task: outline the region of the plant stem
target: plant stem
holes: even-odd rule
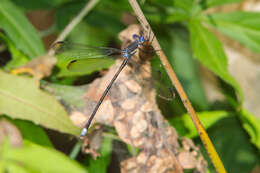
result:
[[[70,158],[74,160],[77,156],[80,151],[82,143],[82,142],[80,139],[74,146],[69,156]]]
[[[144,15],[136,0],[129,0],[129,2],[133,9],[139,21],[143,27],[144,28],[149,28],[151,34],[149,35],[153,38],[154,37],[152,44],[155,50],[160,50],[162,51],[156,51],[156,52],[160,59],[170,78],[172,83],[175,87],[183,103],[193,122],[206,149],[217,172],[222,173],[226,173],[226,171],[223,164],[216,151],[209,137],[200,121],[197,116],[196,113],[183,88],[177,77],[166,56],[162,50],[161,47],[149,24]]]

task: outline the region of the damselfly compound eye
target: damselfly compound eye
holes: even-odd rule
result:
[[[132,38],[133,36],[133,39],[139,39],[139,36],[137,34],[133,34]]]
[[[144,37],[145,36],[140,36],[139,39],[139,41],[141,44],[145,42],[146,41]]]

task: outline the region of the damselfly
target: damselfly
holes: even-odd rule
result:
[[[85,136],[92,121],[101,104],[108,93],[114,82],[120,73],[128,63],[131,58],[141,46],[145,44],[148,40],[146,40],[144,36],[135,34],[131,37],[135,40],[131,43],[125,48],[121,50],[120,49],[104,47],[99,47],[89,46],[78,44],[73,44],[65,42],[58,42],[54,44],[54,49],[57,54],[61,53],[66,57],[70,57],[71,60],[67,65],[68,70],[74,71],[78,71],[80,69],[84,69],[84,65],[90,63],[94,64],[98,62],[99,63],[103,61],[104,64],[107,60],[106,56],[107,57],[109,56],[120,55],[124,58],[122,63],[121,65],[113,77],[99,100],[92,113],[84,128],[81,133],[81,137]]]
[[[100,55],[93,53],[97,51],[89,51],[88,55],[85,54],[85,59],[84,57],[80,58],[79,54],[76,56],[79,56],[74,58],[78,58],[72,61],[68,64],[68,68],[73,69],[77,64],[81,64],[82,62],[80,61],[87,61],[90,57],[90,59],[103,57],[108,56],[115,54],[121,53],[124,59],[121,65],[116,73],[110,82],[100,99],[93,111],[87,123],[82,131],[80,136],[82,137],[86,135],[88,129],[97,111],[104,99],[111,87],[114,82],[120,73],[127,64],[132,56],[134,55],[139,47],[147,41],[144,37],[145,36],[140,36],[135,34],[133,37],[134,41],[126,47],[126,48],[122,50],[113,48],[99,47],[88,47],[88,49],[99,50],[100,53],[102,52],[102,54],[98,54]],[[65,47],[63,46],[67,46],[62,42],[58,42],[53,46],[56,50],[56,52],[62,51]]]

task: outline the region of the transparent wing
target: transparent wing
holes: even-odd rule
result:
[[[105,68],[108,67],[114,63],[114,60],[112,59],[101,57],[103,58],[94,58],[84,59],[74,60],[70,61],[67,65],[67,69],[70,71],[76,72],[93,71],[97,70],[102,69],[101,67]]]
[[[151,62],[152,67],[148,65],[151,65],[149,64],[134,64],[138,66],[134,69],[136,70],[133,76],[136,80],[145,85],[147,80],[149,80],[149,86],[151,83],[151,87],[155,88],[157,97],[166,101],[172,101],[175,97],[175,92],[170,80],[166,72],[163,67],[158,58],[154,58]]]
[[[53,49],[54,48],[56,54],[60,54],[64,55],[68,57],[73,57],[73,58],[78,60],[82,59],[97,58],[101,58],[113,55],[117,55],[121,54],[121,50],[120,49],[105,47],[98,47],[81,44],[65,42],[58,42],[53,45]]]
[[[53,47],[55,51],[56,55],[58,55],[59,59],[62,63],[62,64],[66,64],[67,69],[71,71],[79,72],[88,71],[92,71],[96,69],[100,69],[101,65],[102,66],[106,67],[110,65],[114,62],[113,56],[117,56],[122,54],[120,49],[104,47],[98,47],[72,43],[66,42],[56,42]]]
[[[170,101],[174,99],[175,97],[175,92],[173,87],[168,76],[168,75],[160,62],[152,62],[152,76],[154,84],[157,94],[158,97],[167,101]]]
[[[164,76],[168,74],[163,74],[163,71],[159,70],[155,68],[153,68],[152,71],[153,71],[152,76],[153,74],[153,79],[155,87],[157,94],[158,97],[167,101],[170,101],[174,99],[175,97],[175,92],[173,87],[169,84],[168,79],[164,79],[167,78]]]

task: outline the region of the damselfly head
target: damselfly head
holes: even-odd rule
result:
[[[136,35],[138,34],[133,34],[132,38],[133,36],[133,39],[138,40],[139,44],[142,44],[146,42],[147,41],[144,36],[140,35],[142,36]]]

